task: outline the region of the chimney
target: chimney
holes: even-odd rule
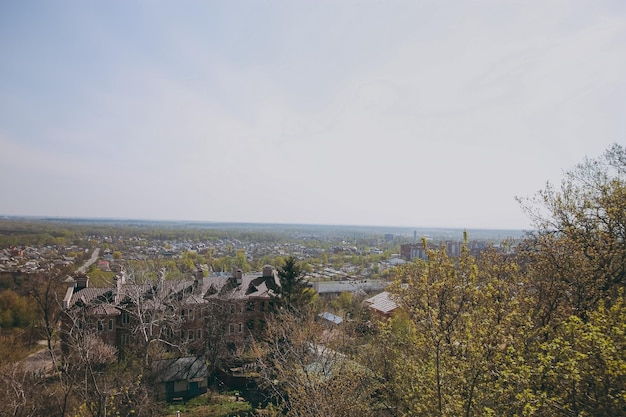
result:
[[[74,280],[75,280],[76,284],[75,285],[75,291],[78,291],[88,287],[88,283],[89,279],[87,275],[83,274],[76,276]]]
[[[271,265],[267,264],[263,266],[263,275],[261,275],[265,278],[273,277],[274,268]]]
[[[241,285],[242,284],[243,276],[243,272],[241,268],[235,267],[233,269],[233,277],[235,280],[237,285]]]
[[[114,304],[118,304],[120,300],[120,295],[122,291],[122,286],[125,282],[125,277],[123,273],[121,274],[117,274],[113,279],[114,288],[113,295],[113,300]]]
[[[202,289],[203,275],[203,271],[202,269],[198,267],[194,272],[193,274],[194,278],[194,282],[193,286],[197,293],[199,291]]]
[[[158,273],[158,282],[157,287],[159,291],[163,291],[165,286],[165,279],[166,269],[161,267]]]

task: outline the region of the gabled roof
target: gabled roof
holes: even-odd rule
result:
[[[77,290],[69,288],[64,302],[65,308],[80,307],[88,307],[89,314],[100,315],[120,314],[119,307],[129,303],[135,303],[141,300],[146,306],[156,309],[165,308],[169,300],[177,300],[188,305],[198,305],[205,304],[212,300],[244,300],[252,298],[263,298],[268,299],[276,295],[280,286],[276,275],[266,276],[259,276],[259,272],[241,276],[241,284],[237,285],[235,277],[229,276],[214,276],[196,280],[164,281],[149,281],[139,284],[114,283],[112,287],[104,288],[88,287]]]
[[[237,285],[233,277],[218,276],[208,277],[203,280],[203,287],[204,299],[238,299],[243,300],[251,298],[270,298],[277,294],[277,290],[279,286],[275,276],[267,277],[259,276],[258,273],[251,273],[242,276],[241,284]]]
[[[103,296],[112,289],[110,288],[87,287],[73,293],[70,302],[69,306],[73,306],[79,301],[88,304],[94,301],[98,298]]]
[[[113,305],[106,303],[98,304],[91,307],[87,310],[87,314],[91,315],[102,316],[111,316],[120,315],[121,311]]]

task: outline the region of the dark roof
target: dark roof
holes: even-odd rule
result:
[[[238,285],[233,277],[223,276],[206,277],[201,280],[161,281],[149,281],[139,284],[128,284],[124,283],[107,288],[88,287],[66,294],[67,308],[83,308],[89,306],[89,314],[100,315],[120,314],[118,307],[141,300],[150,308],[164,308],[165,304],[157,301],[157,294],[161,294],[166,299],[177,299],[188,305],[199,305],[208,303],[212,300],[244,300],[252,298],[259,299],[269,299],[277,294],[280,285],[275,274],[267,277],[259,276],[257,272],[243,275],[241,284]]]
[[[102,296],[107,292],[111,290],[110,288],[87,287],[80,290],[74,292],[71,299],[70,305],[73,305],[80,300],[84,303],[88,304],[89,303]]]
[[[185,380],[189,380],[199,378],[204,378],[208,377],[208,368],[202,357],[181,357],[181,358],[165,360],[155,361],[153,365],[153,369],[157,374],[156,382],[163,382]]]
[[[88,309],[88,314],[92,315],[101,316],[112,316],[121,314],[120,310],[114,306],[110,304],[106,304],[97,304],[93,306]]]

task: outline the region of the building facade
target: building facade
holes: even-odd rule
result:
[[[117,275],[112,286],[108,288],[90,288],[87,275],[79,275],[71,282],[63,302],[64,312],[62,320],[62,342],[64,351],[69,352],[73,344],[86,334],[93,334],[109,345],[116,347],[119,352],[145,347],[150,344],[155,343],[192,354],[205,354],[213,359],[227,351],[240,348],[249,340],[259,336],[265,327],[267,315],[274,309],[274,304],[280,285],[275,269],[267,264],[261,274],[244,274],[236,268],[230,276],[217,275],[203,278],[201,270],[195,273],[192,280],[167,281],[163,270],[156,280],[139,284],[127,282],[124,272]]]

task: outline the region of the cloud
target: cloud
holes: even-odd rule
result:
[[[272,3],[241,8],[190,3],[162,8],[116,2],[112,7],[126,12],[123,17],[86,5],[72,12],[67,33],[81,33],[82,41],[65,43],[63,58],[46,67],[53,72],[42,74],[34,62],[10,53],[0,71],[7,76],[0,91],[3,102],[0,174],[19,172],[33,194],[46,195],[37,212],[56,211],[68,215],[249,221],[503,227],[527,225],[512,196],[530,194],[589,154],[597,154],[624,135],[623,117],[626,57],[622,52],[625,33],[623,11],[606,9],[606,4],[491,2],[445,4],[400,1],[391,3]],[[0,212],[18,213],[32,209],[16,186],[0,186],[13,202],[0,204]],[[19,45],[38,51],[59,42],[54,32],[44,36],[43,32]],[[20,65],[32,64],[21,78],[10,57],[20,57]],[[83,45],[99,45],[81,54]],[[64,188],[59,197],[50,190]]]

